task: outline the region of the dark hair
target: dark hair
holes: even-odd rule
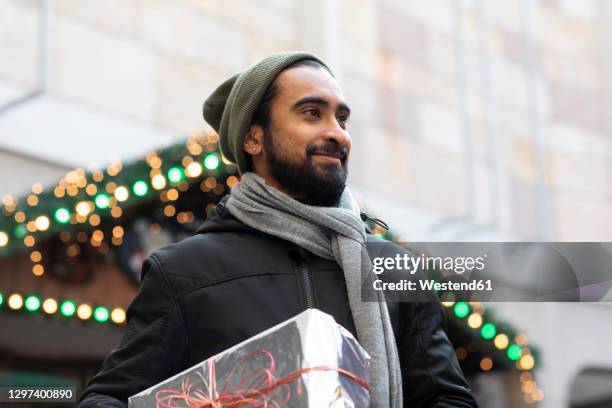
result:
[[[267,130],[271,119],[271,108],[280,88],[275,79],[268,87],[262,96],[262,98],[251,120],[251,124],[257,124]],[[316,60],[307,59],[297,61],[283,69],[283,71],[292,68],[303,66],[308,66],[318,68],[327,69],[323,64]]]

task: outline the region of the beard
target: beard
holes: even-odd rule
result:
[[[266,150],[270,171],[284,189],[293,194],[302,197],[299,201],[306,205],[330,207],[336,207],[345,188],[348,171],[347,167],[348,155],[346,147],[334,141],[328,141],[322,144],[308,146],[306,153],[308,158],[302,163],[294,163],[279,151],[274,141],[274,137],[268,128],[264,128],[264,146]],[[325,153],[338,155],[340,159],[340,165],[333,163],[317,164],[312,160],[315,153]]]

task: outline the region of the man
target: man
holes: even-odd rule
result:
[[[477,406],[456,360],[453,349],[444,332],[444,315],[439,303],[386,303],[380,292],[377,302],[363,302],[360,296],[361,277],[372,273],[370,259],[375,243],[383,241],[367,234],[346,184],[351,142],[347,124],[351,111],[333,75],[325,63],[310,53],[292,52],[273,55],[223,83],[204,103],[204,117],[219,133],[222,153],[236,164],[243,178],[220,203],[193,237],[155,251],[143,265],[141,289],[128,310],[128,329],[120,345],[109,354],[99,374],[91,380],[79,407],[123,407],[128,397],[313,306],[333,316],[337,322],[352,332],[371,355],[370,380],[372,407],[472,407]]]

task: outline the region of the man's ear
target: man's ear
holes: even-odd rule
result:
[[[264,135],[263,128],[258,124],[251,125],[247,134],[244,140],[243,147],[246,152],[252,156],[256,156],[262,153],[263,147],[263,139]]]

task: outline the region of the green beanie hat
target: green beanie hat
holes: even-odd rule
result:
[[[204,118],[219,134],[221,151],[226,158],[236,164],[241,174],[251,170],[247,156],[243,148],[243,143],[252,121],[253,116],[259,105],[262,97],[266,90],[280,72],[290,65],[301,60],[314,60],[319,62],[333,75],[331,71],[323,61],[312,53],[293,51],[274,54],[254,65],[244,71],[233,76],[221,84],[204,102],[203,111]]]

